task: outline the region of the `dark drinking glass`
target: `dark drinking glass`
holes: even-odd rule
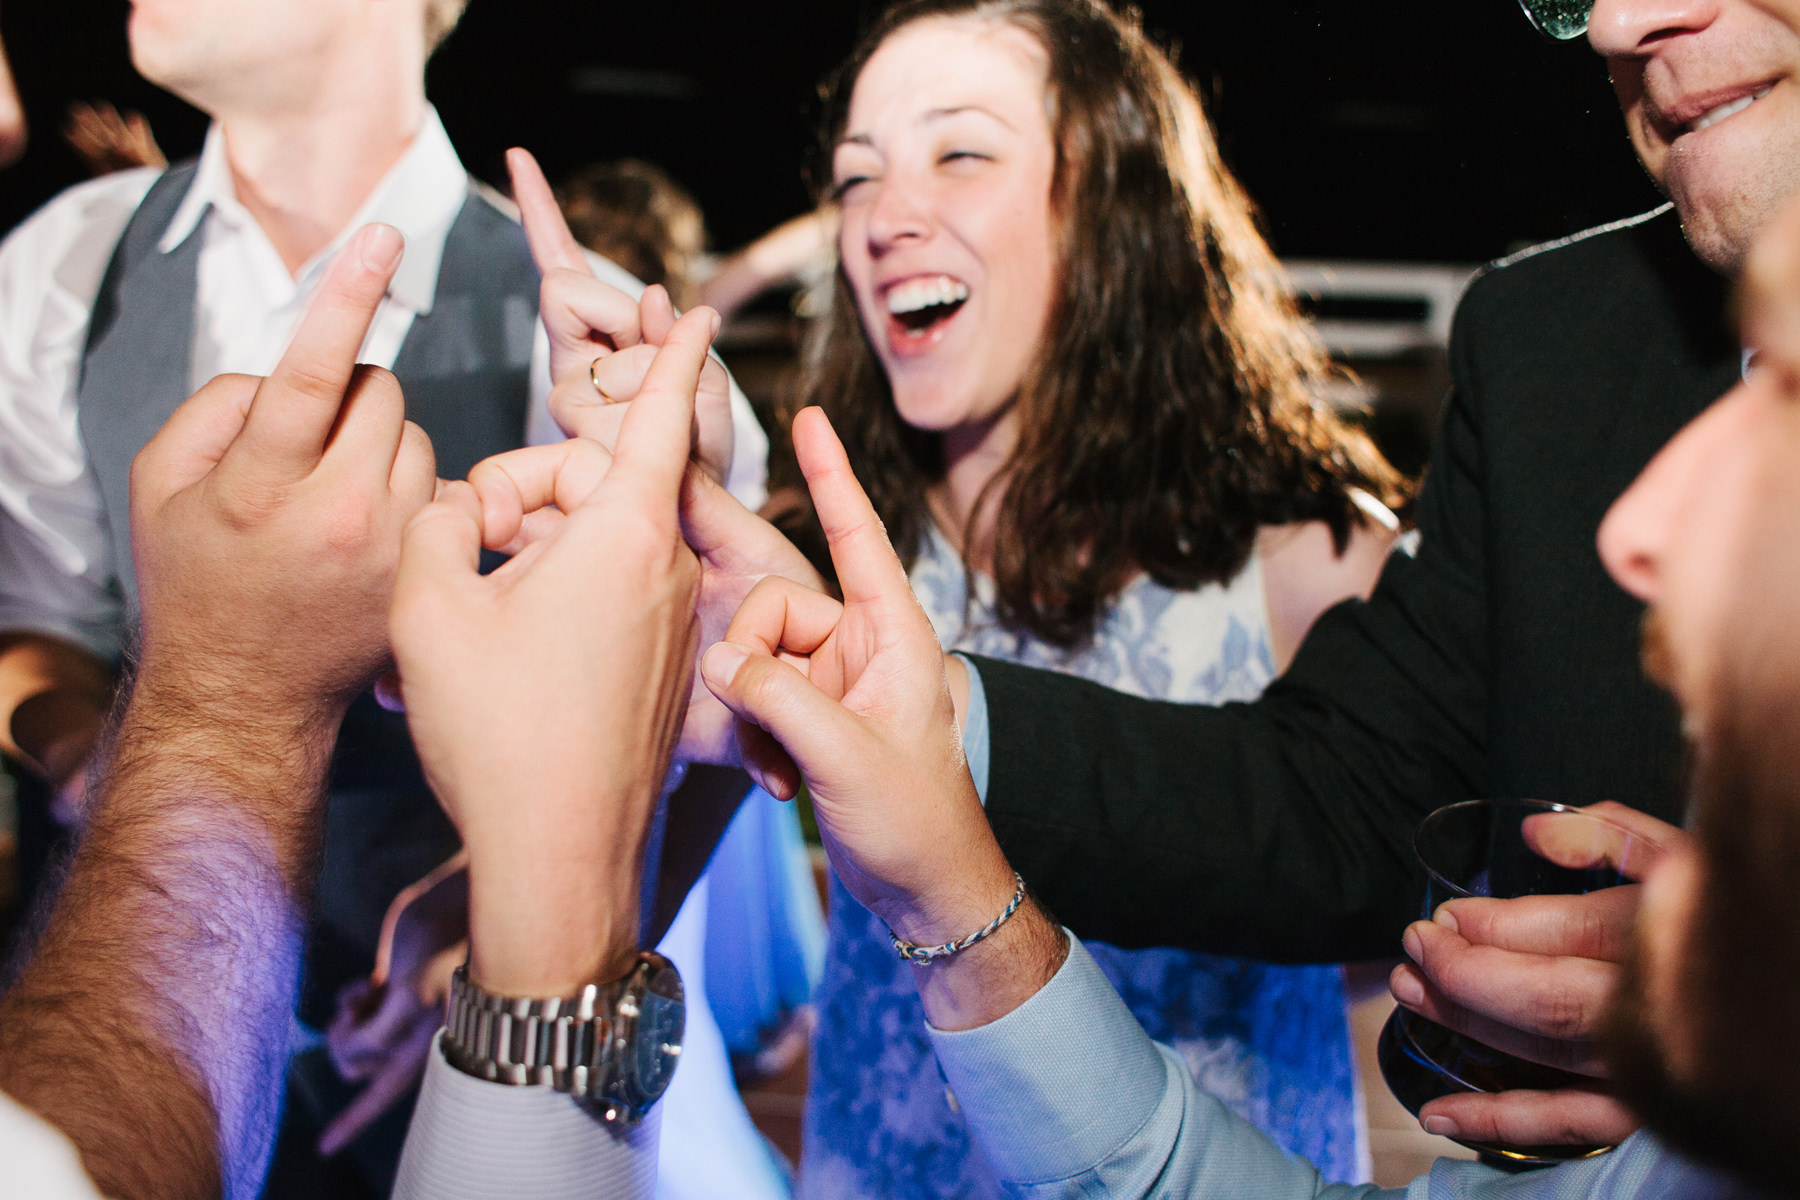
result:
[[[1633,883],[1647,868],[1659,848],[1622,827],[1573,808],[1545,802],[1476,800],[1448,806],[1429,815],[1415,834],[1415,850],[1428,878],[1424,914],[1428,920],[1442,903],[1464,897],[1512,898],[1531,895],[1580,894]],[[1588,1078],[1501,1052],[1399,1007],[1381,1032],[1377,1058],[1388,1087],[1415,1117],[1426,1103],[1443,1096],[1466,1092],[1495,1092],[1518,1089],[1551,1090],[1594,1083]],[[1519,1165],[1541,1165],[1599,1154],[1612,1147],[1591,1145],[1514,1146],[1457,1139],[1474,1150]]]

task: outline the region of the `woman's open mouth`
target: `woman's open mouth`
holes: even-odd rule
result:
[[[898,354],[922,350],[935,343],[969,298],[970,290],[966,284],[948,275],[914,276],[887,289],[884,300],[888,316],[888,334],[890,346]]]

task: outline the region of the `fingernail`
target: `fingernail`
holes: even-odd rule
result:
[[[1438,1136],[1454,1138],[1460,1133],[1455,1122],[1446,1117],[1434,1115],[1422,1118],[1422,1125],[1426,1132]]]
[[[711,336],[716,338],[720,331],[722,324],[722,317],[715,309],[712,313],[710,322]]]
[[[368,269],[379,272],[391,269],[397,264],[404,250],[404,237],[396,228],[385,224],[377,223],[369,226],[363,234],[360,245],[361,260]]]
[[[1458,923],[1448,904],[1439,907],[1433,914],[1433,922],[1453,932],[1460,932]]]
[[[711,687],[728,688],[751,652],[747,648],[728,642],[719,642],[708,650],[702,660],[702,676]]]
[[[1422,960],[1423,954],[1423,943],[1414,926],[1409,926],[1403,935],[1403,948],[1408,957],[1416,962]]]
[[[1423,988],[1416,978],[1404,968],[1399,968],[1390,976],[1389,991],[1396,1001],[1408,1007],[1416,1007],[1422,1004],[1424,1000]]]

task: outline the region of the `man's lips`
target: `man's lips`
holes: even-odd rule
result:
[[[1647,107],[1652,120],[1666,140],[1672,141],[1682,135],[1698,132],[1741,111],[1767,95],[1774,85],[1775,80],[1763,80],[1700,92],[1689,93],[1666,104],[1651,100]]]

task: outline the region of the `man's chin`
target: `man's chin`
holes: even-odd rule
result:
[[[1766,148],[1745,166],[1725,155],[1723,151],[1686,153],[1679,147],[1671,150],[1662,166],[1661,187],[1677,207],[1685,237],[1696,256],[1723,276],[1735,279],[1755,240],[1800,189],[1800,171],[1772,164]]]

